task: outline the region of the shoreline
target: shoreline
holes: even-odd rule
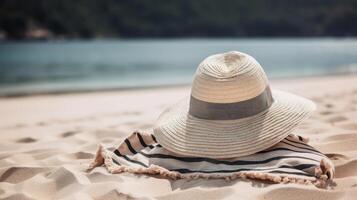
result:
[[[176,84],[174,85],[159,85],[155,86],[127,87],[115,87],[111,88],[93,89],[83,89],[65,90],[37,92],[32,92],[26,93],[20,92],[22,93],[6,94],[0,94],[0,99],[3,98],[18,98],[31,96],[50,95],[65,95],[76,94],[97,93],[113,92],[130,91],[135,91],[148,90],[155,89],[168,88],[187,87],[190,85],[188,84]]]
[[[66,95],[75,94],[98,93],[114,92],[129,91],[137,91],[157,89],[162,89],[179,88],[190,87],[191,83],[184,83],[180,84],[158,85],[149,86],[117,87],[108,88],[94,89],[79,89],[67,90],[65,89],[52,91],[20,92],[7,93],[3,94],[0,93],[0,99],[14,98],[18,98],[34,96],[51,95]],[[330,74],[312,75],[300,76],[278,77],[270,79],[271,82],[292,81],[300,80],[304,80],[324,78],[329,79],[327,78],[344,77],[355,77],[357,80],[357,72],[343,72],[339,73]]]

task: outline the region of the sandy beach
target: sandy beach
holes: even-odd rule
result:
[[[248,180],[199,180],[188,181],[180,180],[174,181],[141,175],[125,174],[111,174],[102,166],[89,172],[85,171],[93,157],[99,143],[115,147],[127,136],[137,129],[151,128],[163,108],[190,94],[190,86],[118,91],[29,96],[14,98],[0,98],[0,199],[113,199],[286,199],[290,200],[297,199],[356,199],[357,195],[357,75],[330,76],[272,80],[270,87],[295,93],[314,100],[318,107],[316,112],[294,132],[310,139],[311,145],[328,155],[337,167],[334,182],[328,189],[319,189],[312,185],[290,184],[271,184]]]

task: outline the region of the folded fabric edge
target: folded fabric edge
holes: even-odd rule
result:
[[[150,165],[148,168],[144,167],[137,167],[119,166],[114,163],[111,156],[113,152],[107,150],[100,144],[98,147],[96,154],[94,158],[90,164],[87,170],[91,170],[97,167],[104,165],[110,173],[116,174],[126,172],[136,174],[157,175],[163,178],[168,178],[174,180],[180,179],[193,180],[201,178],[206,179],[223,179],[227,180],[244,179],[251,179],[255,180],[268,181],[274,183],[294,183],[307,185],[312,184],[319,188],[323,188],[327,186],[329,181],[327,176],[333,176],[332,174],[328,175],[327,173],[331,173],[329,168],[333,167],[329,161],[325,159],[321,159],[320,165],[312,169],[316,177],[310,177],[303,178],[295,176],[289,175],[279,175],[270,173],[260,172],[238,172],[223,174],[206,174],[198,173],[186,174],[182,174],[178,172],[170,171],[166,169],[156,165]]]

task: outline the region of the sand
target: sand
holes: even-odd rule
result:
[[[17,98],[0,98],[0,199],[148,199],[294,199],[357,199],[357,75],[334,76],[272,80],[272,88],[290,91],[312,99],[318,104],[318,109],[309,120],[303,123],[295,133],[309,137],[312,145],[330,156],[336,166],[336,175],[334,184],[329,189],[319,189],[311,185],[287,184],[269,184],[255,181],[241,180],[230,181],[218,180],[171,181],[142,175],[124,174],[109,174],[103,166],[89,172],[85,170],[94,154],[99,142],[109,146],[117,146],[121,139],[127,136],[135,129],[150,128],[163,108],[188,95],[190,90],[188,86],[139,90],[32,96]]]

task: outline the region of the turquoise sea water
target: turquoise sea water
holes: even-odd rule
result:
[[[6,42],[0,43],[0,95],[5,95],[44,92],[56,92],[86,90],[159,86],[165,85],[186,84],[190,83],[197,66],[206,56],[217,53],[234,50],[246,52],[256,58],[261,64],[270,78],[282,77],[319,75],[339,73],[350,73],[357,72],[357,39],[330,39],[323,39],[179,39],[157,40],[113,40],[79,41],[35,42]]]

